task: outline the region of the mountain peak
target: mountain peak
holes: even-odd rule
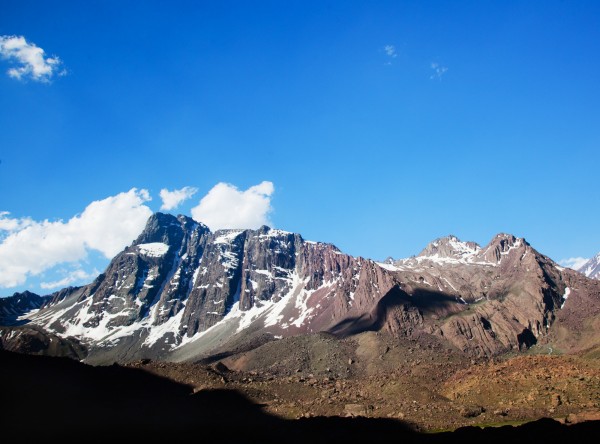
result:
[[[524,238],[520,238],[512,234],[508,233],[498,233],[490,242],[487,247],[494,246],[501,246],[502,251],[506,251],[508,248],[513,247],[529,246],[529,244]]]
[[[179,223],[183,226],[189,229],[193,229],[196,225],[200,226],[203,230],[204,231],[210,231],[210,229],[206,225],[201,222],[196,221],[192,218],[188,216],[180,214],[176,216],[176,218]]]
[[[419,253],[418,257],[427,257],[450,258],[461,259],[476,254],[481,248],[476,242],[464,242],[454,235],[449,235],[444,237],[436,239],[430,243]]]
[[[266,225],[262,225],[256,230],[258,234],[267,234],[270,230],[271,232],[271,227],[270,227]]]
[[[588,277],[596,279],[600,279],[600,253],[598,253],[576,270]]]
[[[183,237],[185,231],[192,231],[196,226],[200,227],[201,231],[210,232],[209,228],[205,225],[197,222],[188,216],[182,215],[175,216],[171,214],[156,212],[150,216],[143,231],[133,243],[135,245],[154,243],[163,243],[167,245],[178,245]]]
[[[510,251],[514,249],[529,247],[530,246],[524,238],[520,238],[508,233],[500,233],[496,235],[482,251],[481,254],[486,262],[499,262],[502,258],[502,256],[509,254]]]
[[[37,294],[29,291],[30,290],[26,290],[22,292],[16,292],[11,296],[15,298],[21,297],[30,298],[34,298],[41,297]]]

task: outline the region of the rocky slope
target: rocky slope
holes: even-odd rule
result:
[[[289,419],[317,416],[360,416],[399,419],[427,431],[446,430],[471,425],[515,423],[547,417],[569,423],[600,418],[600,360],[583,359],[570,355],[537,355],[529,351],[514,356],[489,359],[467,359],[457,350],[431,336],[399,339],[385,332],[366,332],[340,340],[323,333],[292,337],[269,343],[249,352],[231,356],[211,364],[170,363],[149,361],[136,361],[129,365],[193,387],[195,391],[214,389],[233,389],[241,392],[272,414]]]
[[[61,357],[69,357],[77,360],[81,360],[85,358],[87,354],[86,346],[82,346],[77,338],[69,337],[62,337],[34,324],[29,324],[14,327],[10,329],[0,329],[0,350],[4,350],[35,355],[43,355]]]
[[[450,236],[432,242],[417,257],[381,263],[344,254],[332,245],[304,240],[300,235],[263,227],[257,230],[222,230],[215,232],[185,216],[154,214],[137,240],[114,258],[107,270],[88,286],[58,292],[42,309],[27,316],[31,327],[84,346],[88,363],[124,362],[141,358],[194,361],[213,355],[226,356],[246,352],[271,342],[275,348],[280,338],[325,331],[340,339],[366,331],[384,331],[397,338],[427,335],[470,356],[488,357],[514,350],[523,350],[554,338],[565,351],[594,348],[597,340],[584,322],[594,326],[600,312],[600,283],[561,267],[532,248],[524,239],[500,233],[485,247]],[[9,348],[25,332],[3,328],[4,348]]]

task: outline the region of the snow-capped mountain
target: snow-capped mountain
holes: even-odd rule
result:
[[[596,279],[600,279],[600,253],[599,253],[584,264],[576,270],[588,277]]]
[[[600,283],[561,267],[532,248],[524,239],[500,233],[485,247],[450,236],[433,241],[417,257],[382,263],[346,255],[330,244],[307,241],[298,234],[262,227],[257,230],[220,230],[213,233],[206,226],[187,217],[155,213],[138,239],[114,258],[104,273],[88,286],[58,291],[44,307],[27,315],[28,325],[0,330],[0,345],[15,350],[15,343],[30,335],[60,338],[62,350],[86,350],[88,362],[101,363],[146,358],[193,361],[210,354],[247,349],[286,336],[325,331],[341,337],[367,330],[385,330],[397,336],[434,335],[471,355],[488,356],[527,347],[550,338],[553,324],[562,322],[566,329],[576,330],[582,323],[568,320],[596,316],[600,313]]]

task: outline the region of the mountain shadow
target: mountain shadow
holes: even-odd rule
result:
[[[418,322],[418,318],[428,314],[436,314],[442,317],[454,312],[463,311],[464,304],[458,301],[455,296],[450,295],[440,292],[417,289],[411,294],[406,293],[398,286],[394,286],[381,298],[370,312],[358,316],[345,318],[327,331],[337,337],[342,338],[366,331],[378,331],[383,327],[391,312],[399,310],[407,313],[413,310],[413,322]]]

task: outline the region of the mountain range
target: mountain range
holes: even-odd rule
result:
[[[8,350],[71,356],[95,365],[146,359],[195,362],[211,356],[229,356],[300,335],[324,332],[336,338],[345,338],[366,331],[385,332],[397,338],[427,337],[475,358],[488,358],[529,348],[547,346],[566,353],[596,349],[600,342],[592,326],[600,322],[600,282],[559,265],[533,248],[525,239],[498,233],[485,247],[450,236],[431,241],[419,255],[407,259],[379,262],[345,254],[332,244],[304,240],[301,235],[263,226],[256,230],[219,230],[212,233],[208,227],[187,217],[158,213],[151,216],[139,237],[113,259],[105,271],[90,284],[82,287],[70,287],[44,297],[25,292],[4,300],[0,306],[0,347]]]

